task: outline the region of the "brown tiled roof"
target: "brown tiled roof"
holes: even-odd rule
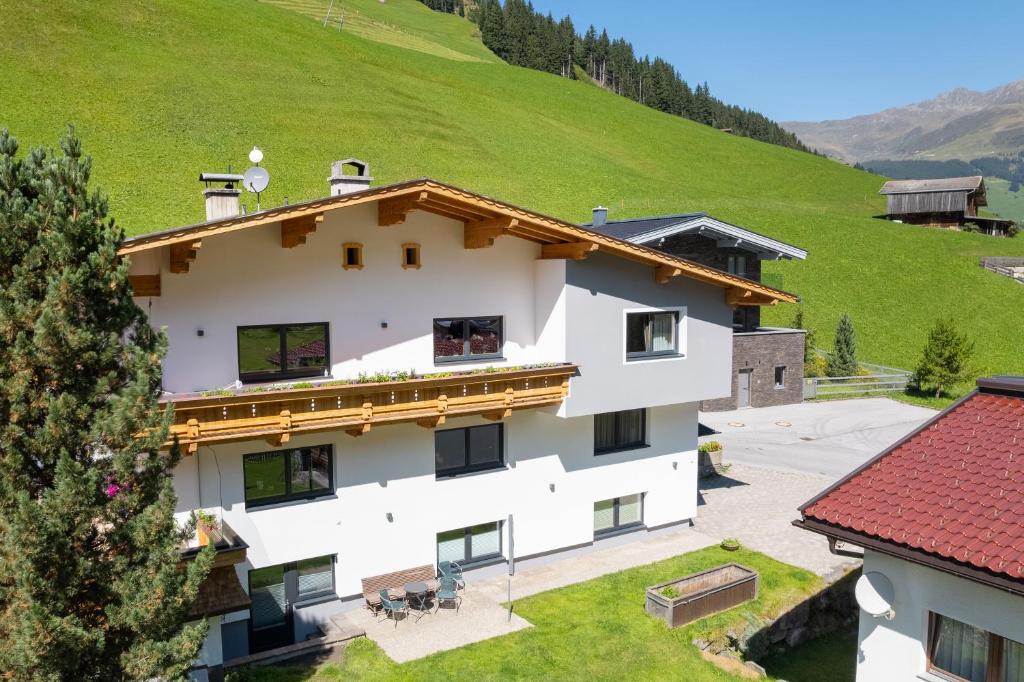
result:
[[[847,530],[870,542],[881,543],[963,566],[975,576],[981,572],[1024,584],[1024,378],[998,378],[979,381],[979,389],[802,507],[803,522],[828,535],[828,529]]]
[[[196,600],[190,612],[191,617],[211,616],[218,615],[249,608],[251,602],[249,597],[241,585],[233,565],[213,567],[207,578],[200,587]]]

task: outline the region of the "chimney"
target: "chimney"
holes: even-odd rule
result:
[[[205,203],[207,221],[236,217],[241,214],[240,205],[240,196],[241,190],[234,187],[244,179],[242,175],[227,173],[200,173],[199,180],[206,183],[206,187],[203,192]],[[223,183],[223,187],[211,187],[211,183]]]
[[[607,222],[608,208],[599,205],[593,209],[593,214],[592,227],[599,227],[604,226]]]
[[[350,158],[333,162],[331,166],[331,175],[328,179],[330,186],[330,195],[335,196],[348,194],[368,189],[373,178],[369,174],[369,167],[367,163],[355,158]],[[345,172],[351,170],[350,174]]]

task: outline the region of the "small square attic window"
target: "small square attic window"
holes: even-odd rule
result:
[[[363,245],[358,243],[343,243],[342,263],[344,270],[353,269],[363,269]]]
[[[418,269],[421,267],[420,258],[420,245],[413,243],[407,243],[402,245],[402,265],[403,269]]]

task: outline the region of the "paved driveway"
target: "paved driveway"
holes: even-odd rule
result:
[[[901,438],[935,414],[934,410],[909,405],[884,398],[863,399],[820,402],[700,414],[700,422],[721,433],[700,440],[717,440],[723,444],[725,461],[788,471],[821,475],[835,481]]]
[[[798,506],[929,419],[936,412],[882,398],[810,403],[702,414],[700,422],[722,433],[700,439],[717,440],[724,445],[724,463],[733,465],[724,475],[699,480],[699,504],[696,522],[697,530],[712,537],[735,537],[748,546],[784,562],[799,566],[833,579],[858,561],[829,553],[826,538],[791,526],[791,522],[798,517]]]

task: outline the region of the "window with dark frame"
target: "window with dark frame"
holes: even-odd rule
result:
[[[250,508],[289,501],[307,499],[333,494],[333,454],[331,445],[317,446],[248,454],[243,457],[244,488],[246,508]]]
[[[594,502],[594,534],[597,536],[633,528],[643,527],[643,494],[641,493]]]
[[[929,615],[928,651],[928,672],[955,682],[1024,682],[1024,644],[1003,637],[932,611]]]
[[[730,255],[728,258],[727,269],[730,274],[734,274],[742,277],[746,277],[746,255]]]
[[[244,382],[272,381],[285,379],[320,376],[326,375],[329,365],[329,325],[325,323],[311,323],[243,326],[237,328],[239,379]]]
[[[646,447],[646,408],[599,414],[594,415],[594,454],[602,454],[619,451]]]
[[[679,315],[678,311],[655,311],[647,312],[626,313],[626,359],[636,359],[678,354],[678,341],[677,334]]]
[[[503,340],[502,317],[477,317],[475,318],[439,318],[433,320],[434,352],[435,362],[449,362],[498,358],[502,357]]]
[[[786,366],[776,366],[774,369],[774,378],[775,388],[785,388],[785,380]]]
[[[503,448],[503,424],[498,423],[457,429],[435,430],[435,458],[436,476],[440,478],[504,467]]]
[[[453,561],[463,566],[470,565],[502,557],[502,539],[501,534],[502,522],[490,522],[465,528],[442,532],[437,534],[437,562],[446,561]]]
[[[251,601],[249,622],[250,634],[250,649],[254,651],[265,649],[270,645],[280,644],[281,635],[275,636],[283,627],[290,630],[291,620],[288,615],[294,606],[317,600],[325,600],[336,596],[334,571],[335,555],[327,555],[309,559],[250,570],[248,574],[249,592]],[[283,641],[291,641],[291,632],[287,632]]]

